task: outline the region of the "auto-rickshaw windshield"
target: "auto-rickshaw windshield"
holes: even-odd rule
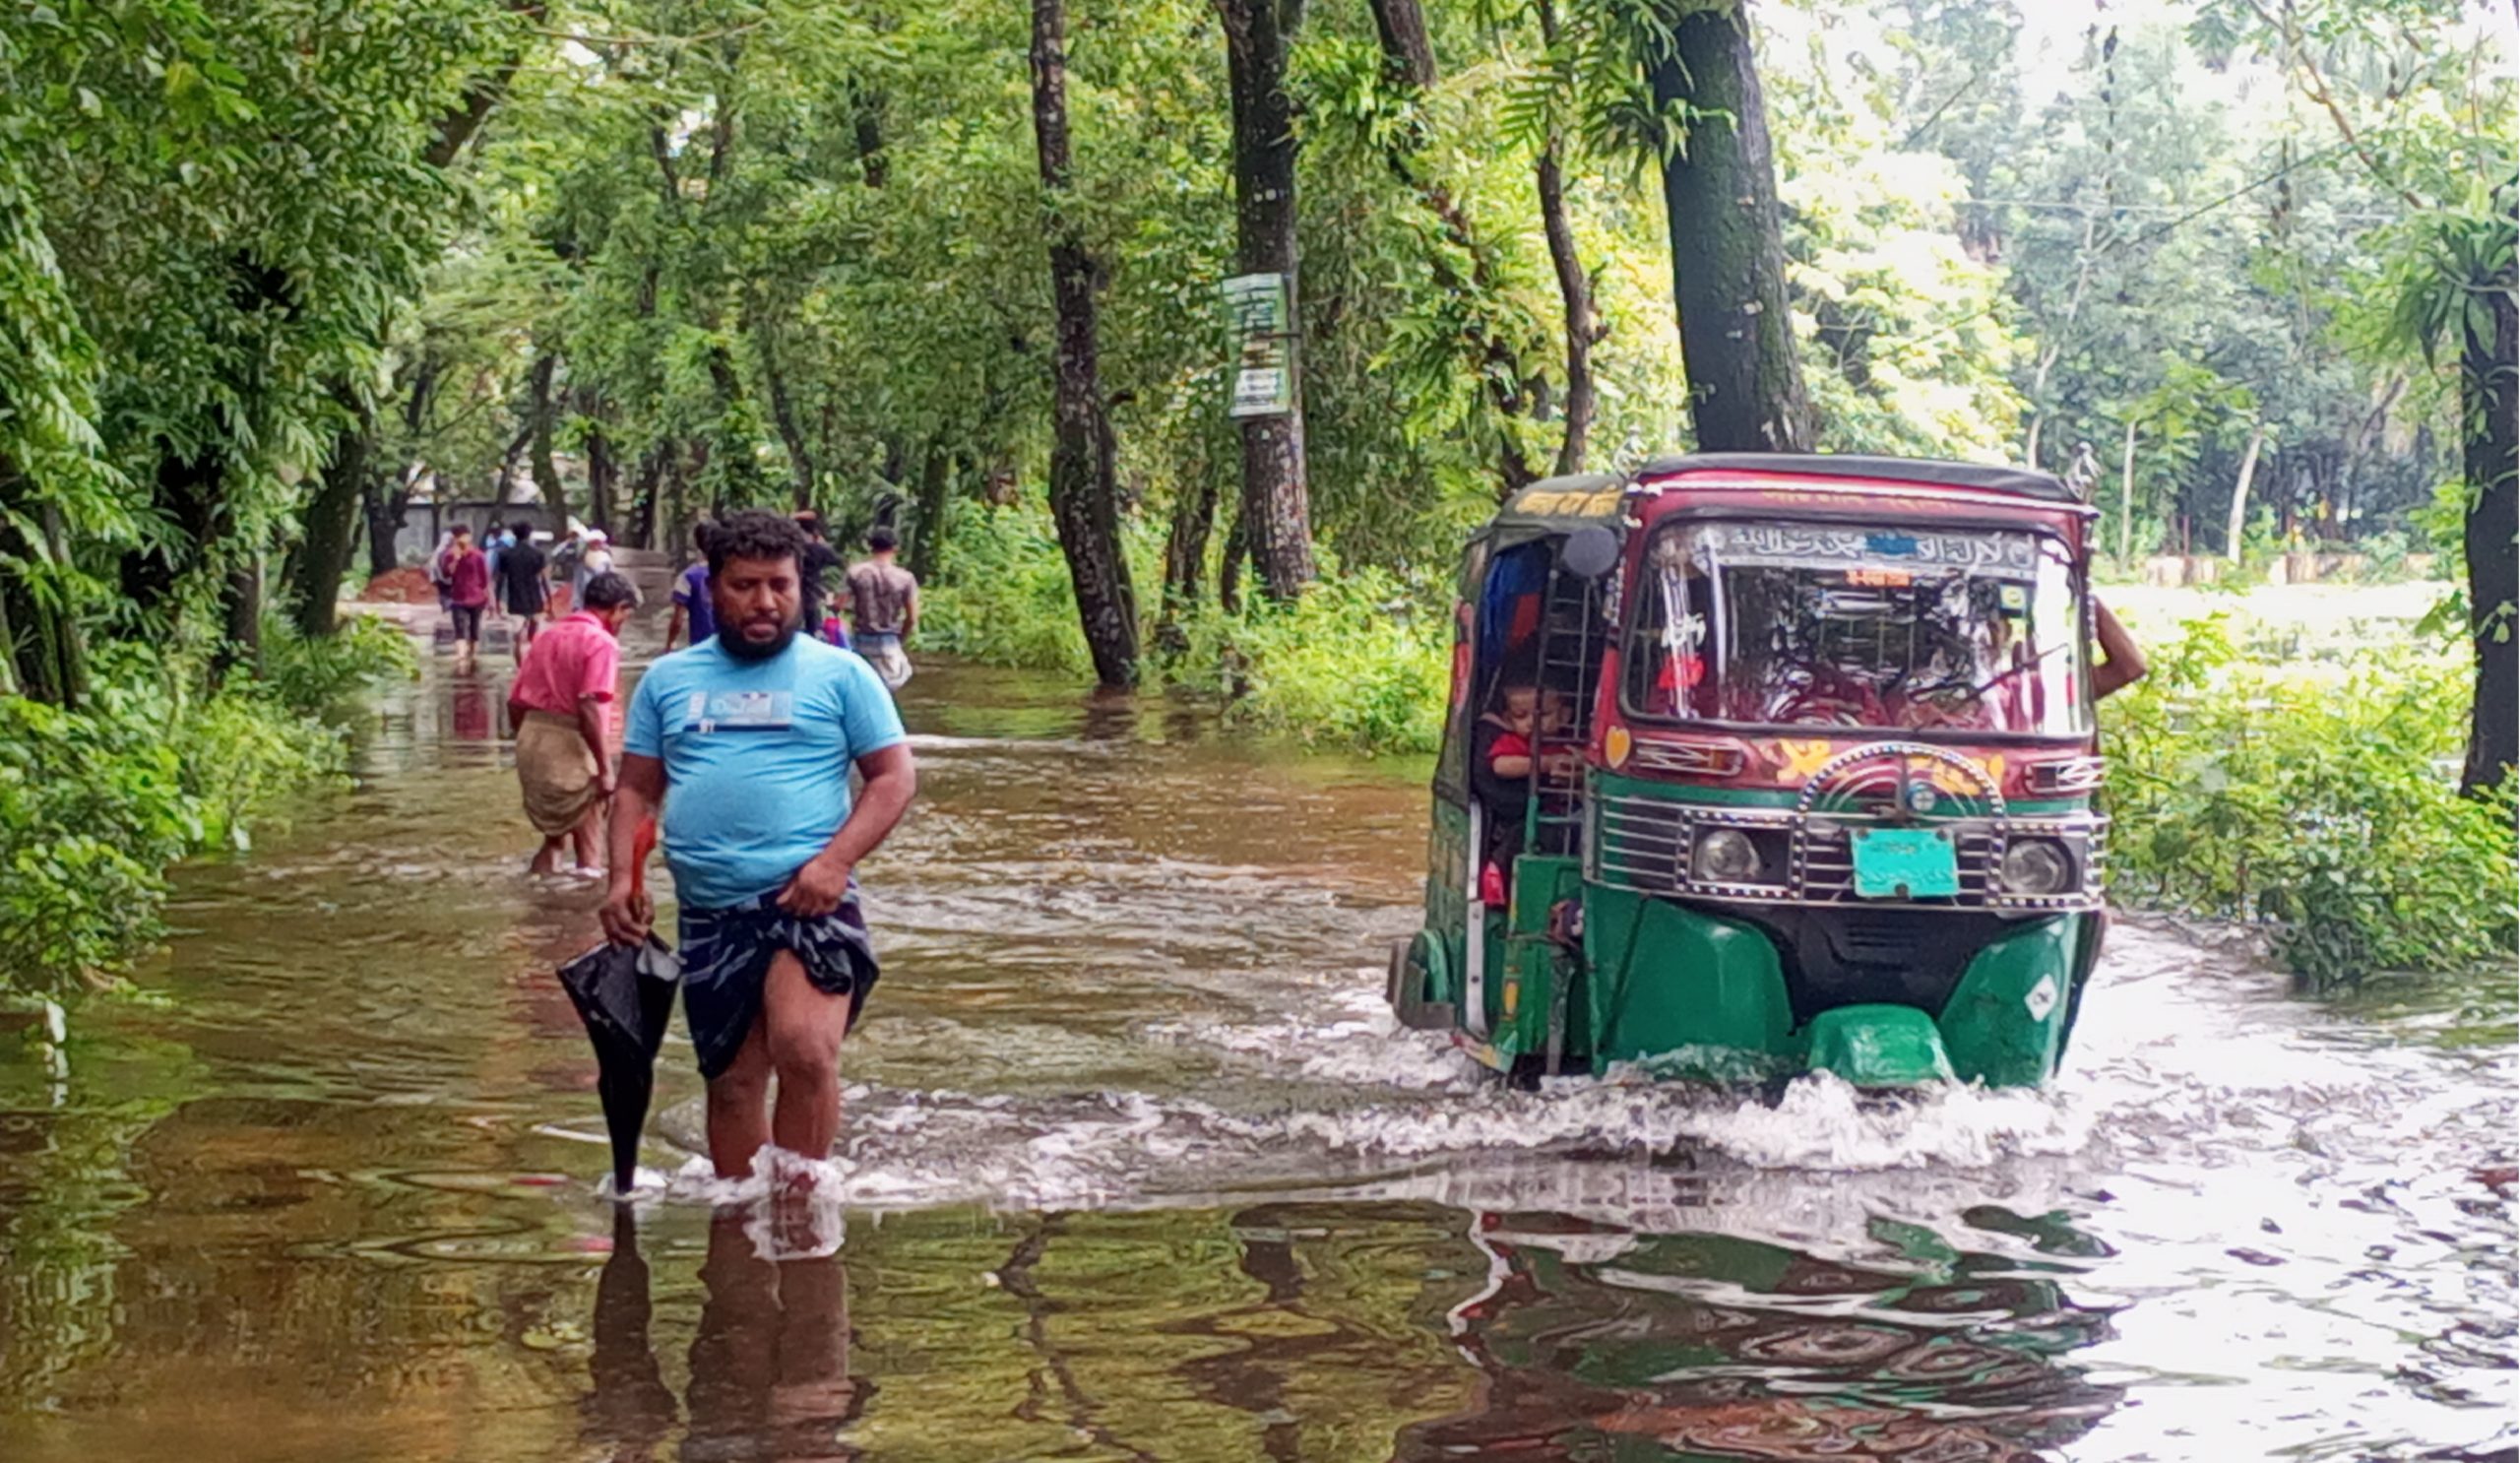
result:
[[[1779,727],[1858,727],[1906,731],[2079,736],[2090,731],[2079,586],[2065,545],[2046,535],[2026,531],[1685,520],[1657,531],[1630,601],[1622,692],[1631,717]]]

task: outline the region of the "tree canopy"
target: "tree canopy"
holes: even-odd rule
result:
[[[1065,170],[1053,183],[1039,157],[1025,14],[975,0],[871,10],[795,0],[355,0],[317,9],[284,0],[19,0],[0,32],[0,665],[51,697],[75,692],[82,635],[229,635],[264,569],[325,606],[364,520],[372,570],[389,566],[393,522],[415,495],[548,499],[633,542],[678,546],[695,518],[742,502],[816,505],[845,528],[897,521],[924,571],[951,574],[955,540],[1043,499],[1057,446],[1058,295],[1044,237],[1069,238],[1088,262],[1112,532],[1171,543],[1145,616],[1238,586],[1251,553],[1223,281],[1239,270],[1234,65],[1254,5],[1172,0],[1064,7]],[[2222,550],[2235,498],[2253,542],[2425,541],[2435,486],[2463,476],[2462,350],[2510,299],[2509,61],[2485,14],[2455,1],[2162,4],[2070,29],[2002,0],[1768,0],[1764,3],[1321,0],[1264,7],[1287,46],[1275,86],[1292,152],[1305,535],[1329,564],[1433,583],[1465,525],[1529,476],[1691,445],[1712,377],[1692,382],[1673,321],[1673,238],[1657,179],[1762,122],[1773,147],[1784,330],[1817,448],[2068,465],[2088,450],[2128,552]],[[1764,113],[1655,80],[1710,13],[1753,52]],[[1683,267],[1713,252],[1694,226],[1675,250]]]

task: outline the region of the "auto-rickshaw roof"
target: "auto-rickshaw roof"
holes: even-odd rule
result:
[[[1502,504],[1492,521],[1494,528],[1525,531],[1512,537],[1528,537],[1533,533],[1563,533],[1587,523],[1616,524],[1621,512],[1621,496],[1629,486],[1703,472],[1739,473],[1908,483],[2001,492],[2041,502],[2079,506],[2083,501],[2063,480],[2048,473],[1997,465],[1848,454],[1713,453],[1670,456],[1651,460],[1629,475],[1595,473],[1552,477],[1531,483]]]
[[[2063,480],[2048,473],[1996,465],[1858,455],[1808,454],[1718,453],[1674,456],[1652,460],[1634,472],[1633,479],[1640,482],[1699,472],[1734,472],[1862,479],[2002,492],[2045,502],[2078,506],[2083,501]]]
[[[1623,493],[1634,479],[1621,474],[1593,473],[1552,477],[1536,481],[1519,490],[1499,508],[1486,531],[1514,541],[1566,533],[1589,524],[1618,528]]]
[[[1533,482],[1510,497],[1476,537],[1497,550],[1538,540],[1559,538],[1590,525],[1621,532],[1625,495],[1633,485],[1655,486],[1666,480],[1698,473],[1752,474],[1775,477],[1817,477],[1984,490],[2087,512],[2089,507],[2059,478],[2044,472],[1981,464],[1858,455],[1719,453],[1672,456],[1652,460],[1630,474],[1592,473],[1552,477]]]

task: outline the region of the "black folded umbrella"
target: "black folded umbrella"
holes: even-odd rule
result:
[[[571,961],[557,972],[587,1030],[598,1063],[598,1091],[611,1146],[616,1196],[627,1196],[634,1183],[638,1146],[653,1093],[655,1060],[668,1022],[680,971],[673,952],[652,932],[640,946],[623,946],[606,943]]]

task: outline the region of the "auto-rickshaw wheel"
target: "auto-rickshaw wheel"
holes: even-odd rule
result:
[[[1393,942],[1387,970],[1386,996],[1402,1026],[1413,1030],[1451,1031],[1457,1025],[1457,1008],[1452,1001],[1429,1001],[1424,993],[1442,962],[1441,952],[1421,929],[1416,935]]]

